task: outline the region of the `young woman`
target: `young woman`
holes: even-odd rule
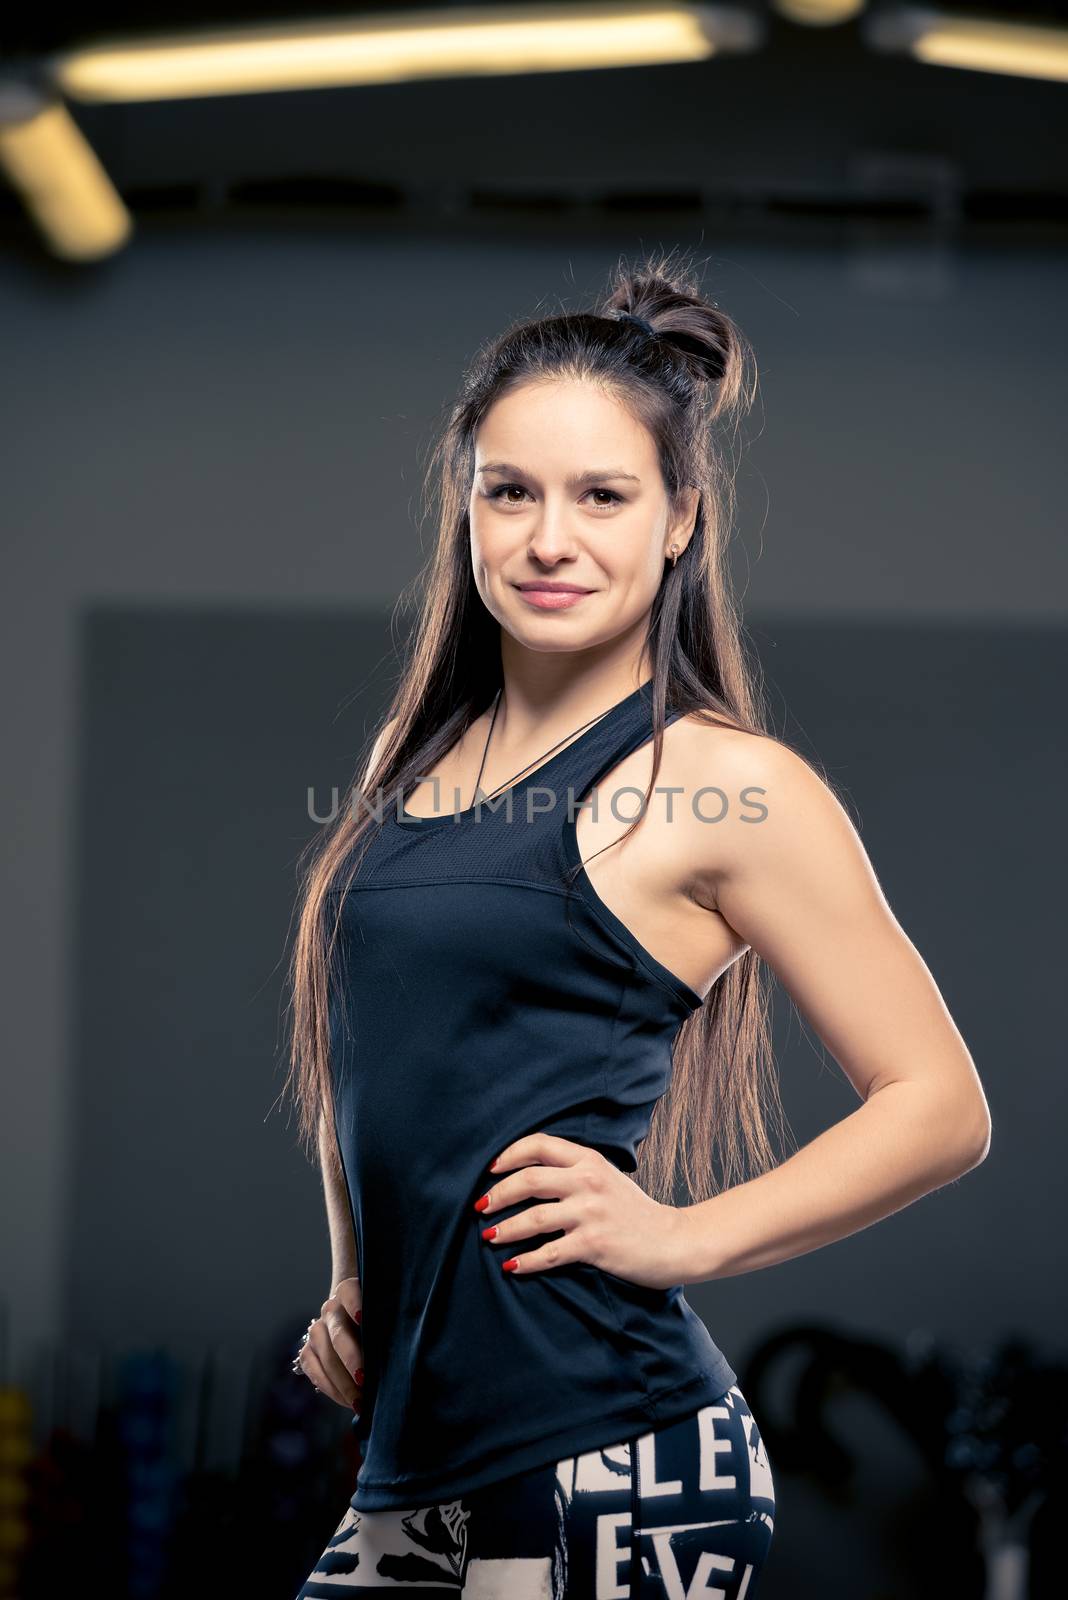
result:
[[[712,1594],[752,1600],[773,1533],[774,1491],[768,1459],[735,1373],[684,1296],[684,1285],[768,1267],[857,1231],[976,1166],[988,1148],[989,1113],[971,1058],[926,967],[890,911],[856,833],[823,777],[762,723],[723,559],[734,490],[716,434],[752,400],[752,353],[733,321],[701,292],[690,269],[667,256],[616,276],[596,311],[548,316],[511,327],[475,358],[434,456],[440,529],[408,660],[365,771],[321,840],[306,876],[294,955],[291,1077],[304,1135],[322,1159],[334,1282],[293,1363],[325,1397],[352,1409],[362,1460],[351,1502],[301,1595],[326,1596],[397,1589],[509,1600]],[[762,962],[778,976],[849,1076],[863,1104],[780,1164],[768,1131],[782,1120],[770,1059]],[[680,1171],[689,1203],[674,1203]]]

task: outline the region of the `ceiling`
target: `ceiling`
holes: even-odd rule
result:
[[[428,214],[551,227],[555,217],[571,228],[634,212],[715,217],[743,229],[786,229],[796,238],[857,218],[903,226],[1005,229],[1059,237],[1068,223],[1068,85],[925,65],[870,50],[856,21],[833,27],[799,27],[760,5],[768,29],[763,49],[693,64],[421,81],[365,87],[69,108],[131,211],[194,216],[255,211]],[[0,50],[7,73],[40,73],[42,57],[64,46],[110,37],[307,16],[293,4],[233,0],[229,5],[115,3],[80,11],[74,26],[61,12],[20,7],[0,24]],[[1068,5],[1000,6],[984,14],[1035,20],[1068,20]],[[310,14],[322,17],[392,9],[323,2]],[[4,223],[13,226],[20,207],[8,192]],[[949,3],[940,10],[972,14],[975,8]]]

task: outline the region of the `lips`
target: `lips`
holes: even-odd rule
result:
[[[562,611],[576,606],[580,600],[594,591],[573,585],[545,584],[535,582],[524,585],[517,585],[517,590],[530,606],[544,612],[553,611]]]
[[[581,586],[568,584],[532,581],[515,585],[523,592],[565,593],[584,594],[592,591]]]

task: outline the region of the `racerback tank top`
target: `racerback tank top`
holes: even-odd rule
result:
[[[364,1410],[352,1423],[362,1459],[350,1504],[357,1510],[426,1506],[678,1419],[725,1394],[738,1379],[679,1287],[645,1288],[579,1261],[522,1275],[503,1272],[500,1262],[561,1234],[534,1235],[504,1248],[481,1238],[482,1228],[537,1203],[529,1198],[483,1216],[473,1203],[495,1180],[487,1165],[508,1143],[540,1129],[597,1149],[626,1173],[636,1170],[636,1148],[671,1077],[673,1037],[702,998],[651,954],[598,896],[581,866],[574,825],[581,803],[625,756],[653,738],[648,679],[568,744],[491,800],[457,813],[421,818],[388,804],[341,907],[339,978],[331,984],[331,1067],[338,1143],[351,1206],[363,1300]],[[580,866],[569,892],[564,873]],[[635,809],[619,803],[620,822]]]

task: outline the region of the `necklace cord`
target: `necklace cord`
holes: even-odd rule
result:
[[[572,731],[517,772],[483,796],[483,800],[488,800],[503,787],[512,784],[533,766],[538,765],[555,750],[586,728],[609,714],[613,707],[609,707],[603,712],[592,718]],[[474,792],[471,803],[471,808],[476,804],[479,785],[484,768],[500,702],[501,692],[500,687],[496,695],[493,713],[488,730]]]

